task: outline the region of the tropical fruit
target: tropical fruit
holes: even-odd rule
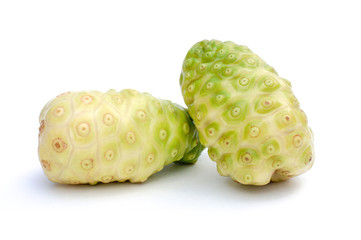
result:
[[[168,164],[177,161],[183,163],[194,163],[204,148],[198,141],[198,134],[185,108],[166,100],[160,100],[146,93],[141,93],[135,90],[128,89],[118,92],[111,90],[105,93],[96,91],[80,92],[69,92],[58,96],[46,104],[40,114],[39,145],[38,151],[40,162],[47,177],[54,182],[70,184],[95,184],[99,182],[106,183],[116,181],[144,182],[150,176]]]
[[[218,172],[224,176],[229,176],[239,183],[253,185],[264,185],[272,181],[282,181],[301,174],[310,169],[314,161],[313,135],[308,125],[305,113],[300,109],[299,104],[292,91],[290,82],[277,74],[275,70],[245,46],[238,45],[232,42],[223,42],[215,40],[205,40],[195,44],[188,52],[184,61],[180,78],[180,83],[184,100],[188,107],[190,115],[193,119],[199,134],[200,142],[207,147],[210,158],[216,162]]]

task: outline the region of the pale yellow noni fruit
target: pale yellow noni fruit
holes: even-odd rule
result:
[[[53,182],[71,184],[95,184],[99,182],[106,183],[116,181],[144,182],[148,177],[162,169],[165,165],[177,161],[185,163],[194,163],[204,148],[199,142],[197,132],[186,110],[180,106],[166,100],[158,99],[146,93],[141,93],[135,90],[127,89],[120,92],[113,90],[104,93],[96,91],[78,92],[69,92],[58,96],[45,105],[40,115],[39,142],[38,150],[40,163],[47,177]]]

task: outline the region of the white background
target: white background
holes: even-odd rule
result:
[[[360,35],[361,15],[357,1],[220,1],[155,1],[14,1],[0,1],[0,71],[1,91],[0,96],[1,116],[0,120],[1,172],[0,199],[1,239],[22,239],[30,237],[37,239],[281,239],[360,239],[361,205],[361,155],[360,99],[361,75],[361,39]],[[294,92],[307,116],[315,135],[316,160],[312,169],[305,174],[285,182],[259,187],[245,187],[217,174],[215,165],[204,151],[197,164],[193,166],[170,165],[143,184],[117,183],[88,186],[71,186],[52,183],[43,174],[37,154],[38,117],[41,109],[48,100],[65,91],[122,89],[131,88],[148,92],[157,97],[171,100],[185,106],[178,83],[183,58],[192,45],[204,39],[230,40],[248,47],[276,69],[279,75],[291,81]]]

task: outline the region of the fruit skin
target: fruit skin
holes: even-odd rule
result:
[[[195,44],[188,52],[184,61],[180,78],[180,84],[185,103],[189,108],[190,115],[193,119],[199,134],[200,142],[208,148],[208,153],[211,159],[217,162],[217,171],[224,176],[229,176],[237,182],[248,185],[264,185],[272,181],[282,181],[301,174],[305,172],[312,167],[314,160],[313,134],[308,125],[306,115],[299,107],[299,103],[293,94],[290,82],[278,76],[275,70],[245,46],[238,45],[230,41],[224,42],[213,40],[205,40]]]
[[[69,92],[60,95],[46,104],[40,113],[39,144],[38,152],[40,162],[47,177],[53,182],[69,184],[95,184],[99,182],[106,183],[116,181],[145,182],[150,175],[161,170],[165,165],[177,161],[184,163],[195,163],[204,148],[198,141],[198,134],[186,109],[169,101],[156,98],[147,93],[143,93],[130,89],[119,91],[111,90],[105,93],[96,91],[80,92]]]

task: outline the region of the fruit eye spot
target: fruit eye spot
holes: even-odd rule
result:
[[[258,127],[254,126],[251,126],[250,130],[249,131],[249,136],[254,138],[259,136],[261,131]]]
[[[113,159],[115,154],[114,155],[114,151],[110,149],[111,150],[106,151],[106,153],[104,155],[106,159],[110,161],[111,160]]]
[[[152,163],[154,161],[155,157],[153,153],[151,153],[147,156],[146,160],[148,163]]]
[[[290,173],[289,171],[281,171],[278,173],[284,176],[288,177]]]
[[[58,118],[62,116],[63,116],[65,111],[63,107],[57,107],[55,110],[54,108],[53,115]]]
[[[272,167],[276,169],[279,168],[280,168],[281,164],[281,161],[277,160],[276,160],[272,163]]]
[[[140,111],[137,112],[137,116],[141,119],[142,119],[142,120],[146,118],[146,113],[145,112],[140,110]]]
[[[161,109],[162,108],[160,102],[156,101],[155,102],[155,106],[159,109]]]
[[[167,133],[166,130],[162,129],[159,134],[159,137],[163,140],[167,137]]]
[[[231,116],[234,117],[238,117],[239,116],[241,112],[241,108],[237,106],[236,106],[232,108],[231,112]]]
[[[111,126],[114,122],[114,118],[112,114],[108,113],[106,113],[105,115],[104,113],[103,119],[103,123],[108,126]]]
[[[265,86],[268,87],[273,87],[274,85],[274,81],[272,79],[268,79],[264,81]]]
[[[93,159],[85,159],[81,161],[81,167],[85,170],[91,170],[89,169],[93,168]]]
[[[249,79],[244,77],[239,80],[239,84],[243,86],[247,86],[249,82]]]
[[[88,123],[83,122],[83,123],[78,124],[76,130],[79,136],[83,137],[87,137],[90,133],[91,129]]]
[[[131,164],[125,168],[125,172],[128,174],[130,174],[134,172],[135,168],[134,164]]]
[[[188,92],[193,92],[194,88],[194,84],[190,84],[188,87]]]
[[[41,120],[40,126],[39,129],[39,138],[40,136],[44,130],[45,126],[45,124],[44,120]]]
[[[49,162],[44,160],[41,160],[41,164],[44,169],[48,171],[51,171],[51,167]]]
[[[269,99],[266,100],[262,102],[262,106],[265,108],[269,108],[272,107],[273,103],[273,101]]]
[[[126,136],[126,140],[129,144],[133,144],[136,140],[136,134],[132,132],[127,132]]]
[[[288,124],[290,122],[291,118],[290,116],[286,114],[287,115],[283,115],[282,117],[282,121],[286,124]]]
[[[227,68],[226,70],[225,68],[225,75],[230,75],[232,73],[232,69],[231,68]]]
[[[241,155],[241,161],[246,164],[248,164],[253,161],[251,154],[247,152]]]
[[[113,180],[113,177],[111,176],[105,176],[102,178],[102,182],[104,183],[108,183]]]
[[[301,136],[299,135],[295,135],[293,138],[293,145],[297,148],[301,147],[303,143],[303,140]]]
[[[199,110],[196,115],[198,121],[200,121],[202,118],[202,114]]]
[[[193,62],[192,59],[188,59],[185,61],[185,65],[188,67],[191,66]]]
[[[307,165],[312,162],[313,158],[312,153],[309,153],[307,159],[306,157],[305,164]]]
[[[211,82],[207,83],[206,88],[209,89],[213,87],[213,83],[209,83]]]
[[[224,146],[226,147],[230,147],[231,145],[231,140],[228,138],[224,138],[223,141]]]
[[[206,65],[204,64],[200,64],[199,68],[202,72],[203,71],[206,69]]]
[[[53,140],[52,145],[54,150],[59,153],[63,152],[67,147],[67,145],[61,138],[57,138]]]
[[[216,63],[213,68],[216,70],[219,70],[221,67],[221,65],[217,63]]]
[[[275,149],[276,148],[272,145],[268,145],[270,146],[267,146],[267,152],[270,154],[274,153]]]
[[[84,96],[82,96],[81,101],[86,104],[90,104],[92,102],[93,98],[92,96],[86,95]]]
[[[122,101],[121,97],[120,96],[116,96],[116,95],[111,98],[117,103],[121,103]]]
[[[252,180],[252,176],[249,174],[245,174],[247,175],[244,175],[243,179],[245,183],[250,183]]]
[[[224,97],[223,95],[217,95],[216,98],[217,102],[219,103],[223,101]]]
[[[171,155],[173,156],[171,157],[175,157],[178,153],[178,150],[177,149],[173,149]]]
[[[256,61],[252,58],[249,58],[246,60],[249,64],[253,65],[255,62]]]

